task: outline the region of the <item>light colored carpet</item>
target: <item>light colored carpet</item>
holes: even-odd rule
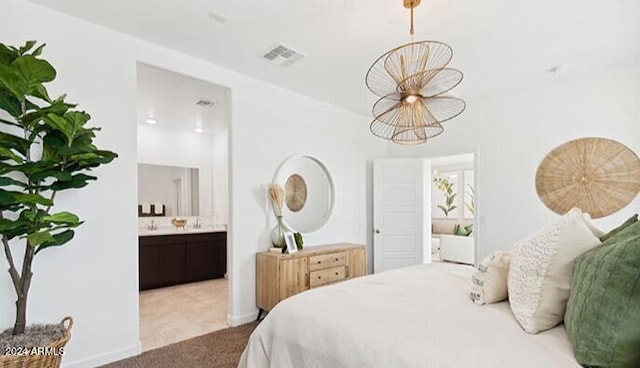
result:
[[[140,355],[104,366],[104,368],[144,368],[197,367],[216,368],[236,368],[241,354],[245,347],[249,337],[258,323],[250,323],[244,325],[217,331],[188,340],[146,352]]]

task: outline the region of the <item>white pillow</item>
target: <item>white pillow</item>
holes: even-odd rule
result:
[[[537,333],[554,327],[562,322],[569,294],[571,281],[574,269],[575,259],[583,253],[601,243],[590,229],[590,225],[579,209],[574,208],[554,224],[515,244],[512,251],[512,256],[508,276],[508,291],[511,308],[517,320],[525,331],[531,333]]]
[[[509,265],[511,254],[497,251],[492,254],[484,258],[481,263],[476,266],[476,270],[472,276],[472,283],[470,296],[474,303],[478,305],[490,304],[506,300],[508,296],[507,287],[507,281]]]

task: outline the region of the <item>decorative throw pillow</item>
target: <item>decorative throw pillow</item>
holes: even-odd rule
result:
[[[589,228],[584,217],[579,209],[574,208],[554,224],[515,244],[513,248],[511,261],[508,276],[508,290],[510,305],[517,320],[526,332],[535,333],[549,329],[561,323],[563,319],[574,269],[575,258],[601,243]]]
[[[472,232],[468,230],[467,229],[467,228],[460,225],[456,225],[455,235],[462,236],[470,236],[468,235]]]
[[[506,300],[508,295],[507,290],[507,280],[509,264],[511,255],[507,253],[497,251],[489,256],[485,257],[481,263],[476,266],[476,270],[472,276],[472,284],[470,296],[474,303],[478,305],[490,304]]]
[[[455,230],[456,230],[455,224],[450,223],[433,221],[432,224],[432,234],[451,234],[451,235],[455,234]]]
[[[576,359],[581,365],[588,367],[640,367],[640,223],[636,223],[610,238],[601,245],[585,253],[577,259],[570,295],[564,320],[570,342],[573,346]]]
[[[605,241],[611,237],[619,233],[628,227],[638,222],[638,214],[634,214],[634,215],[625,221],[624,223],[605,234],[599,237],[601,242]]]

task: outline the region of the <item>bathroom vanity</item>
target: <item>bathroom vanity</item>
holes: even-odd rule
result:
[[[161,231],[161,230],[141,232],[139,236],[139,289],[144,290],[225,277],[227,261],[226,230],[203,229]]]

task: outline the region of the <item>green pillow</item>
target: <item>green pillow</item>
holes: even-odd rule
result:
[[[637,222],[638,222],[638,214],[634,214],[634,215],[625,221],[624,223],[608,232],[600,237],[599,240],[602,242],[606,241],[606,240],[620,232],[629,226]]]
[[[467,228],[460,225],[456,225],[455,235],[464,236],[469,236],[471,232],[471,231],[467,229]]]
[[[640,223],[635,223],[595,248],[581,255],[576,261],[571,290],[564,319],[568,336],[578,362],[585,367],[634,368],[640,367]]]

